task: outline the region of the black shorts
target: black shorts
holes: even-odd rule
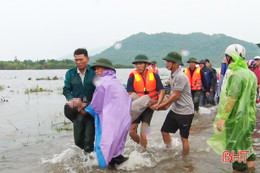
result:
[[[189,136],[189,132],[192,122],[194,114],[186,115],[182,115],[174,113],[172,110],[170,110],[165,120],[161,129],[161,132],[174,133],[179,129],[180,131],[180,136],[183,138],[188,138]]]
[[[154,111],[149,108],[147,108],[136,120],[131,123],[134,124],[139,124],[141,121],[147,123],[149,126],[153,115],[153,113]]]

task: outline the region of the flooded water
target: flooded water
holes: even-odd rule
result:
[[[155,112],[151,124],[150,133],[148,137],[148,147],[146,151],[136,144],[128,137],[125,148],[124,155],[129,157],[129,160],[113,169],[108,167],[104,169],[99,168],[97,160],[94,152],[89,155],[85,155],[82,151],[74,145],[72,126],[63,114],[63,107],[66,101],[62,93],[63,82],[66,70],[21,70],[19,71],[0,71],[0,88],[4,88],[0,92],[0,172],[47,172],[54,173],[73,172],[77,173],[92,172],[146,172],[144,173],[157,172],[167,173],[174,172],[187,172],[202,173],[206,172],[210,173],[215,172],[232,172],[231,164],[226,164],[222,163],[222,157],[218,155],[206,144],[206,140],[213,136],[212,124],[216,114],[217,107],[206,108],[202,107],[200,110],[200,116],[196,116],[193,121],[189,139],[191,148],[189,156],[183,157],[181,153],[182,147],[178,132],[172,136],[173,144],[172,148],[166,149],[162,140],[160,129],[168,111],[161,111]],[[257,155],[256,168],[260,172],[260,114],[258,110],[257,115],[257,126],[254,133],[254,148]],[[118,79],[125,84],[132,69],[118,69],[117,72]],[[39,87],[47,92],[29,93],[25,92],[29,90]],[[162,78],[166,79],[169,73],[166,69],[159,69]],[[36,78],[48,78],[58,77],[58,80],[36,80]]]

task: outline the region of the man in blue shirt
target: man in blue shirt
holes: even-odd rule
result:
[[[207,104],[215,105],[214,99],[215,91],[216,80],[216,76],[211,68],[210,68],[206,66],[206,62],[205,60],[201,60],[200,63],[201,72],[205,74],[204,75],[206,79],[210,92],[206,91],[205,88],[202,88],[202,95],[200,99],[200,106],[205,106],[203,105]]]

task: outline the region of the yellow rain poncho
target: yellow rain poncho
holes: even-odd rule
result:
[[[234,151],[237,155],[237,151],[241,150],[245,150],[250,151],[250,154],[247,154],[247,158],[254,153],[252,145],[252,136],[256,123],[256,119],[255,115],[256,111],[255,103],[256,97],[257,79],[254,73],[248,70],[246,62],[240,57],[232,55],[234,62],[228,66],[231,71],[228,75],[226,83],[222,87],[218,111],[216,118],[213,125],[214,131],[214,135],[207,142],[217,153],[222,155],[224,150],[228,150],[229,152]],[[226,121],[223,128],[220,133],[217,129],[217,123],[220,118]]]

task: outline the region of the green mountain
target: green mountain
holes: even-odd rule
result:
[[[119,42],[107,49],[96,55],[91,57],[90,63],[94,62],[97,58],[108,58],[115,64],[121,64],[130,65],[134,58],[138,54],[143,54],[147,55],[150,60],[156,60],[161,67],[165,66],[165,62],[161,59],[171,51],[176,51],[180,53],[184,52],[183,56],[183,60],[186,66],[187,64],[186,62],[189,57],[194,56],[199,60],[207,58],[217,67],[220,66],[222,60],[224,56],[224,51],[227,46],[231,44],[236,43],[243,45],[246,49],[246,59],[251,59],[255,56],[260,55],[260,50],[258,46],[252,43],[227,36],[223,34],[219,34],[209,35],[202,33],[180,34],[167,33],[147,34],[142,32],[131,36]]]

